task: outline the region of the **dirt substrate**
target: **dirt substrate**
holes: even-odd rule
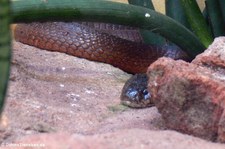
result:
[[[13,55],[9,88],[1,125],[0,134],[1,148],[12,145],[16,142],[19,143],[29,144],[41,143],[45,144],[45,148],[72,148],[127,148],[138,149],[142,148],[155,149],[159,148],[174,149],[193,149],[206,148],[225,149],[225,144],[214,143],[166,129],[160,115],[155,107],[143,109],[131,109],[120,105],[120,100],[119,98],[121,90],[126,80],[131,76],[118,69],[106,64],[93,62],[59,53],[45,51],[19,43],[13,41]]]

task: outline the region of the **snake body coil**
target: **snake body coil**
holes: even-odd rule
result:
[[[142,38],[136,35],[130,34],[128,35],[131,36],[124,39],[114,36],[120,34],[120,31],[112,35],[104,32],[108,32],[109,29],[102,32],[91,27],[86,24],[74,23],[54,22],[52,23],[41,23],[21,24],[17,25],[14,35],[16,40],[26,44],[51,51],[56,51],[66,53],[75,56],[95,61],[107,63],[119,68],[127,72],[132,73],[142,73],[146,72],[148,66],[160,57],[164,56],[173,58],[174,59],[188,59],[187,55],[182,51],[178,49],[171,48],[170,46],[163,46],[147,45],[140,42]],[[130,40],[139,40],[138,42],[134,42]]]
[[[90,60],[102,62],[110,64],[123,70],[130,73],[145,73],[149,65],[160,57],[164,56],[176,59],[183,59],[188,60],[188,56],[182,51],[174,46],[163,46],[147,45],[142,43],[142,39],[138,31],[131,28],[118,25],[83,23],[66,23],[60,22],[54,23],[41,23],[21,24],[17,25],[14,35],[16,40],[26,44],[34,46],[43,49],[65,53]],[[142,74],[137,74],[127,81],[121,93],[121,103],[132,107],[139,108],[147,107],[153,105],[151,98],[151,94],[147,91],[147,76]]]

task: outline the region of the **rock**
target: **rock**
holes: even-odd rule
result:
[[[215,69],[215,71],[219,71],[219,69],[223,70],[224,71],[225,65],[225,52],[224,54],[225,48],[225,37],[219,37],[221,38],[216,38],[212,44],[213,45],[210,45],[208,49],[204,51],[205,52],[201,54],[196,57],[192,62],[192,63],[206,67],[209,67],[211,69]],[[222,73],[222,72],[220,70],[220,73]],[[225,74],[224,72],[223,73],[223,74]]]
[[[188,134],[203,138],[207,140],[225,142],[225,72],[225,37],[216,39],[214,43],[202,54],[198,55],[192,63],[188,63],[181,60],[176,61],[168,58],[161,58],[151,65],[148,70],[149,82],[148,88],[152,94],[153,100],[160,113],[161,113],[167,127]]]
[[[127,129],[123,130],[119,130],[115,132],[111,133],[97,134],[89,136],[82,135],[78,134],[58,133],[44,134],[34,135],[27,137],[21,138],[17,140],[11,144],[6,144],[6,147],[2,149],[13,149],[16,147],[10,147],[10,145],[38,145],[41,147],[39,148],[56,149],[68,148],[75,149],[116,149],[120,148],[133,149],[200,149],[198,148],[207,149],[224,149],[225,145],[223,144],[208,142],[204,140],[190,136],[186,135],[173,131],[154,131],[139,129]],[[20,147],[20,149],[27,149],[27,147]]]
[[[162,58],[150,66],[149,72],[149,88],[153,98],[155,104],[164,119],[166,124],[168,128],[178,130],[188,134],[192,134],[196,136],[210,140],[214,140],[217,139],[218,122],[219,122],[223,109],[222,105],[224,101],[225,97],[225,87],[224,85],[225,81],[222,81],[213,76],[211,71],[209,69],[193,64],[189,64],[183,61],[175,61],[171,59]],[[219,93],[222,96],[218,96]]]
[[[120,107],[120,95],[123,85],[130,75],[108,65],[96,63],[59,53],[45,51],[13,41],[13,55],[8,93],[3,113],[2,121],[0,123],[0,149],[11,148],[19,148],[23,149],[28,148],[39,148],[37,147],[15,147],[15,145],[28,145],[45,144],[47,149],[70,148],[91,148],[118,149],[116,148],[137,149],[197,149],[201,148],[208,149],[214,148],[219,149],[225,148],[224,144],[209,142],[189,135],[185,135],[175,131],[165,130],[165,125],[156,107],[141,109],[132,109]]]
[[[151,130],[162,130],[165,128],[158,110],[154,107],[143,109],[130,109],[120,105],[120,96],[122,88],[126,80],[131,76],[116,68],[106,64],[90,61],[61,53],[46,51],[16,42],[13,42],[13,57],[11,67],[11,72],[8,91],[3,113],[4,117],[0,123],[0,143],[10,143],[17,139],[26,136],[43,133],[64,132],[84,134],[93,134],[111,132],[122,129],[137,128]],[[1,123],[5,124],[1,129]]]

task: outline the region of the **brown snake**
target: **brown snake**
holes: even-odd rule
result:
[[[51,23],[42,23],[20,24],[16,26],[14,34],[16,40],[26,44],[34,46],[45,50],[61,52],[78,57],[84,58],[90,60],[107,63],[119,68],[127,72],[135,74],[136,73],[145,73],[149,65],[159,58],[164,56],[176,59],[190,60],[187,54],[178,48],[175,48],[171,46],[164,46],[148,45],[141,43],[142,39],[138,31],[131,28],[118,25],[110,25],[102,23],[74,23],[55,22]],[[150,99],[150,95],[147,90],[147,77],[142,75],[133,78],[127,83],[123,89],[121,96],[122,103],[134,107],[144,107],[152,105],[152,101]]]
[[[62,52],[71,55],[88,59],[90,60],[102,62],[110,64],[123,70],[130,73],[145,73],[149,65],[160,57],[164,56],[166,57],[170,57],[174,59],[188,59],[187,55],[182,51],[178,49],[174,49],[167,46],[163,46],[147,45],[140,42],[140,38],[136,32],[131,34],[130,35],[135,34],[131,40],[139,40],[139,43],[127,40],[130,39],[129,35],[123,37],[127,39],[122,39],[113,35],[108,34],[104,32],[101,32],[85,25],[76,23],[70,23],[57,22],[53,23],[42,23],[20,24],[16,26],[15,33],[15,38],[17,41],[43,49],[54,51]],[[126,29],[122,27],[118,27],[119,31],[115,34],[117,35]],[[131,32],[131,29],[126,32]],[[106,32],[110,31],[108,29]]]

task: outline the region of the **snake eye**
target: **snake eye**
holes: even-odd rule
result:
[[[144,89],[143,92],[144,95],[147,95],[148,93],[147,89]]]
[[[128,90],[128,93],[127,91],[126,96],[133,100],[137,100],[138,96],[138,92],[135,90]]]
[[[144,100],[150,100],[151,96],[147,89],[144,89],[142,93],[143,93]]]

